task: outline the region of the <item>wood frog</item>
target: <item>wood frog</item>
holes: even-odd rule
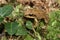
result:
[[[29,18],[30,18],[34,19],[35,23],[35,26],[37,26],[39,22],[38,20],[44,19],[45,23],[48,23],[48,16],[44,11],[39,9],[32,8],[30,9],[25,10],[24,15],[24,17]]]

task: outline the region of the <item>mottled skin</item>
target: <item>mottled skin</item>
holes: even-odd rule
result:
[[[27,9],[25,12],[24,17],[31,18],[33,18],[35,21],[37,25],[38,21],[39,20],[44,19],[45,23],[48,23],[48,15],[43,11],[39,9]]]

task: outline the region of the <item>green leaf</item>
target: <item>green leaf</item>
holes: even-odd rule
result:
[[[47,39],[54,40],[58,40],[57,34],[59,33],[60,35],[60,10],[56,10],[58,11],[55,11],[49,14],[50,19],[49,23],[51,24],[49,26],[48,24],[47,31],[48,31],[47,35]]]
[[[0,16],[5,17],[10,15],[13,10],[13,7],[11,5],[7,5],[5,6],[0,8]]]
[[[33,26],[31,21],[27,21],[26,23],[26,27],[29,29],[32,29],[32,25]]]
[[[35,40],[29,35],[28,34],[24,40]]]
[[[18,23],[16,22],[9,22],[5,24],[5,28],[8,33],[8,34],[12,35],[16,33],[18,27]]]
[[[21,16],[19,17],[21,17],[25,16],[24,15],[23,11],[22,13],[21,11],[19,15]]]
[[[49,13],[49,17],[52,19],[55,19],[56,15],[54,10],[53,12]]]
[[[2,17],[0,17],[0,23],[5,19]]]
[[[27,35],[27,31],[23,26],[19,24],[18,31],[17,29],[16,35]]]

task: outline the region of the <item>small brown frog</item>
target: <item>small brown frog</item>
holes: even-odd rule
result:
[[[48,23],[48,15],[43,11],[39,9],[31,8],[33,9],[27,9],[25,12],[24,17],[29,18],[33,18],[35,21],[35,26],[39,25],[38,24],[38,20],[44,19],[45,23]]]

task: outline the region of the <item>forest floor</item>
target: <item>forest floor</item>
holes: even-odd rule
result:
[[[0,40],[60,40],[60,0],[0,0]]]

